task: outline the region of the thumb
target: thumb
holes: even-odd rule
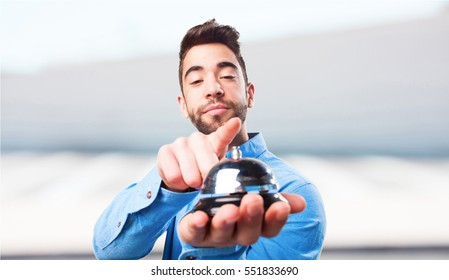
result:
[[[301,196],[296,194],[286,193],[282,193],[282,196],[287,199],[291,208],[291,213],[298,213],[304,211],[307,205],[305,199]]]
[[[220,127],[214,132],[208,135],[208,138],[211,145],[219,159],[223,158],[225,154],[228,149],[228,146],[239,132],[240,132],[242,124],[240,119],[237,116],[228,120],[224,125]]]

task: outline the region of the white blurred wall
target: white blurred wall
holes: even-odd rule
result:
[[[324,154],[347,154],[373,153],[401,155],[449,156],[449,43],[449,15],[447,11],[433,17],[388,24],[381,26],[256,42],[243,45],[243,54],[246,59],[249,77],[256,87],[255,108],[249,111],[249,129],[263,132],[271,149],[277,152],[294,152]],[[14,74],[2,73],[1,80],[2,108],[2,150],[93,150],[156,151],[160,145],[193,131],[191,124],[180,115],[176,100],[179,89],[177,78],[177,53],[122,61],[61,66],[32,74]]]

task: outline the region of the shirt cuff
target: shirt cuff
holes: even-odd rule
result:
[[[213,248],[209,247],[203,248],[194,247],[181,241],[183,244],[183,251],[178,258],[181,260],[222,260],[220,259],[227,260],[236,260],[245,259],[246,251],[247,247],[239,245],[221,248]]]

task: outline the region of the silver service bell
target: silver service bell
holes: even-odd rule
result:
[[[243,196],[249,192],[259,193],[264,200],[264,205],[265,211],[273,202],[281,201],[288,202],[278,191],[278,183],[270,167],[262,161],[252,158],[242,158],[242,154],[239,147],[233,146],[231,152],[231,159],[226,159],[216,164],[209,172],[204,182],[201,192],[201,199],[194,208],[194,212],[200,210],[205,212],[210,216],[214,216],[220,207],[225,204],[232,204],[239,206]]]

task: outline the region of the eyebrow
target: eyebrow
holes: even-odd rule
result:
[[[223,68],[230,67],[234,69],[235,70],[239,69],[238,68],[234,63],[227,61],[222,61],[224,62],[219,62],[217,65],[217,67],[221,69]],[[185,79],[191,72],[196,71],[200,71],[204,69],[204,67],[200,66],[191,66],[186,72],[184,76]]]
[[[199,71],[205,69],[201,66],[193,66],[189,68],[186,72],[184,76],[184,78],[188,78],[187,77],[191,72],[195,71]]]
[[[239,69],[238,68],[234,63],[228,61],[225,61],[221,62],[217,64],[218,68],[223,68],[230,67],[234,69],[235,70]]]

